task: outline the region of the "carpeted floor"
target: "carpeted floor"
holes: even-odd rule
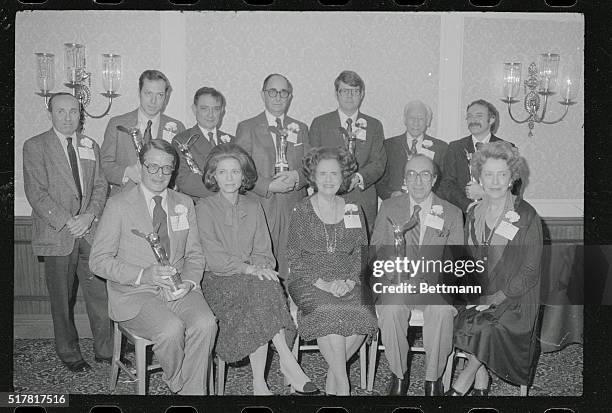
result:
[[[84,373],[72,373],[65,368],[55,354],[53,340],[49,339],[30,340],[20,339],[14,341],[14,384],[16,392],[29,393],[108,394],[109,366],[95,362],[91,339],[82,339],[80,344],[84,359],[92,365],[92,371]],[[529,389],[530,396],[581,396],[583,391],[583,347],[579,345],[571,345],[558,352],[542,354],[539,360],[533,385]],[[383,352],[379,358],[373,392],[369,393],[364,389],[359,388],[359,362],[357,358],[350,363],[350,377],[353,395],[385,395],[388,382],[389,369]],[[247,395],[252,393],[250,366],[246,363],[238,366],[228,366],[225,394],[236,395]],[[319,352],[303,352],[301,358],[301,363],[306,373],[318,387],[324,390],[325,376],[327,369],[325,361]],[[424,354],[413,355],[409,395],[423,395],[424,365]],[[278,356],[275,352],[270,352],[271,360],[267,381],[270,388],[275,394],[284,395],[289,393],[288,388],[283,386],[283,379],[279,369]],[[494,377],[490,395],[495,396],[519,396],[519,388]],[[149,394],[171,394],[161,378],[161,371],[151,373],[149,380]],[[120,373],[116,389],[114,394],[136,394],[136,386],[125,373]],[[134,360],[133,352],[126,355],[127,359]]]

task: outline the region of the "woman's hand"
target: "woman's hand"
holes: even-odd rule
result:
[[[278,276],[277,272],[269,268],[262,266],[247,265],[246,274],[253,275],[257,276],[260,280],[269,280],[279,282]]]
[[[353,289],[349,286],[345,280],[335,280],[331,282],[330,289],[330,293],[337,297],[341,297],[345,295],[350,291]]]

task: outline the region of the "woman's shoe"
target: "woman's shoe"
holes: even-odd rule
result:
[[[452,387],[451,388],[451,389],[444,393],[444,396],[464,396],[464,394],[462,394],[457,391]]]
[[[301,390],[299,390],[292,386],[295,392],[302,395],[314,395],[319,393],[320,391],[311,381],[307,381],[303,386]]]

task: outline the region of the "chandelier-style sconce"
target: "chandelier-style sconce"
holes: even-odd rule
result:
[[[512,105],[520,101],[515,99],[519,94],[521,86],[522,63],[504,63],[503,93],[504,97],[503,102],[507,104],[509,114],[512,120],[519,124],[527,123],[529,128],[529,137],[533,136],[532,131],[536,123],[554,124],[563,120],[567,114],[570,106],[574,104],[578,90],[578,82],[567,75],[557,85],[560,54],[545,53],[539,56],[538,63],[532,62],[528,68],[528,78],[523,83],[524,91],[523,106],[528,116],[522,120],[517,120],[512,113]],[[565,107],[563,114],[557,120],[546,120],[549,97],[557,93],[557,86],[559,86],[559,92],[561,99],[559,103]]]
[[[64,68],[66,79],[65,86],[73,90],[73,95],[80,101],[84,114],[92,118],[102,118],[108,114],[112,105],[113,99],[121,96],[115,92],[119,90],[122,72],[122,61],[120,55],[109,53],[102,54],[102,65],[101,69],[103,89],[106,91],[100,94],[108,99],[107,109],[100,115],[93,115],[85,109],[91,101],[91,79],[92,73],[87,71],[85,45],[67,42],[64,46]],[[37,65],[37,85],[40,91],[35,93],[44,98],[47,106],[49,99],[53,94],[52,90],[55,84],[55,55],[50,53],[35,53]]]

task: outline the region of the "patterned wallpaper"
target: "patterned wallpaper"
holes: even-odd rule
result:
[[[531,178],[525,194],[526,198],[545,199],[582,199],[584,190],[584,96],[583,77],[584,23],[580,20],[571,20],[563,22],[542,20],[466,18],[464,26],[463,85],[461,110],[464,116],[467,104],[475,99],[484,98],[495,105],[500,113],[501,123],[497,135],[514,143],[529,163]],[[506,104],[500,101],[502,94],[502,75],[504,62],[523,62],[523,79],[525,79],[529,63],[537,60],[538,55],[547,52],[561,54],[559,71],[570,72],[580,77],[577,104],[572,106],[565,120],[555,125],[535,124],[532,138],[528,138],[527,124],[519,125],[513,122],[508,114]],[[562,106],[558,104],[558,95],[549,100],[550,111],[547,120],[557,119],[562,113]],[[522,119],[526,117],[521,101],[512,107],[514,118]],[[463,136],[470,134],[465,125]]]
[[[402,109],[407,100],[418,98],[430,104],[435,114],[429,133],[436,136],[436,120],[445,117],[438,112],[438,95],[441,30],[441,15],[431,13],[277,12],[184,12],[178,21],[184,21],[185,40],[177,43],[172,35],[165,38],[160,29],[167,14],[162,12],[85,12],[73,11],[55,12],[40,11],[18,13],[16,24],[15,137],[16,215],[28,215],[30,209],[23,192],[22,167],[22,149],[24,140],[51,127],[42,100],[36,94],[34,52],[56,53],[56,91],[63,90],[63,42],[80,42],[87,45],[88,66],[93,73],[94,100],[87,110],[99,115],[107,104],[100,94],[100,53],[111,52],[123,55],[122,96],[114,102],[111,117],[134,109],[138,103],[137,78],[145,68],[161,68],[162,60],[178,49],[186,59],[175,63],[184,71],[184,79],[177,79],[174,84],[187,86],[175,96],[184,96],[184,101],[171,100],[169,113],[191,127],[195,121],[190,108],[194,91],[204,85],[216,87],[226,95],[228,106],[222,128],[233,134],[239,121],[259,113],[263,108],[260,96],[261,83],[267,74],[275,72],[285,74],[293,84],[295,92],[289,114],[309,124],[315,116],[336,108],[332,81],[342,69],[355,70],[365,79],[366,89],[363,111],[382,120],[387,138],[403,132]],[[562,53],[562,67],[572,55],[575,69],[581,73],[584,24],[580,21],[559,22],[516,18],[489,18],[484,17],[466,17],[464,26],[462,108],[457,109],[463,113],[467,102],[482,97],[496,103],[503,113],[500,99],[502,62],[507,61],[529,62],[545,51]],[[534,139],[527,139],[527,126],[514,125],[504,113],[499,135],[517,144],[528,160],[532,171],[532,182],[527,194],[531,198],[554,199],[583,197],[583,87],[565,122],[558,125],[536,126]],[[107,121],[106,117],[98,120],[88,119],[85,133],[101,143]],[[172,76],[177,77],[177,67],[171,67]],[[448,141],[457,137],[439,136]]]

